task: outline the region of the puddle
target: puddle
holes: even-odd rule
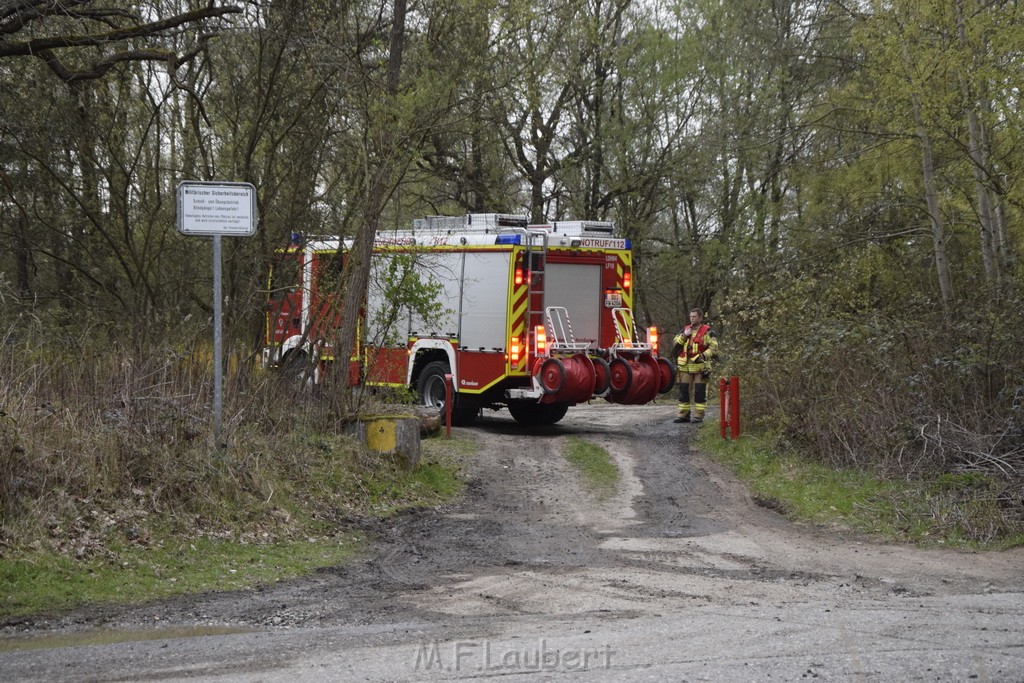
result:
[[[208,626],[187,628],[119,629],[94,629],[71,633],[59,633],[7,638],[0,638],[0,653],[71,647],[81,647],[122,643],[238,634],[258,632],[260,629]]]

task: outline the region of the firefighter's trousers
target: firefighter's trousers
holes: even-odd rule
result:
[[[678,371],[677,376],[679,391],[679,401],[678,408],[680,417],[691,417],[696,420],[703,419],[707,405],[707,387],[706,380],[699,369],[695,372]]]

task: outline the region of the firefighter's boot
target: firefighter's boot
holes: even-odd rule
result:
[[[694,396],[693,415],[692,422],[702,422],[705,414],[707,402],[707,387],[705,382],[695,383],[694,390]]]
[[[675,423],[686,423],[691,421],[690,411],[680,411],[679,415],[674,420]]]

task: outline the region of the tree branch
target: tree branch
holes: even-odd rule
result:
[[[11,56],[33,56],[41,51],[73,47],[98,46],[134,38],[158,36],[164,32],[184,25],[205,19],[221,17],[228,14],[241,13],[241,8],[233,6],[209,7],[178,15],[162,20],[125,28],[120,28],[106,33],[75,35],[51,36],[10,43],[0,43],[0,57]]]

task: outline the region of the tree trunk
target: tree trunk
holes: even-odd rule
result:
[[[394,178],[400,164],[396,147],[398,118],[396,114],[397,98],[403,53],[405,32],[406,0],[395,0],[390,45],[384,105],[379,110],[380,120],[376,122],[376,140],[370,142],[376,151],[376,167],[370,175],[364,210],[364,215],[350,251],[348,263],[343,272],[341,295],[342,305],[340,326],[335,355],[335,380],[341,390],[334,392],[338,407],[343,414],[349,412],[351,401],[347,386],[349,361],[355,347],[359,316],[365,300],[369,279],[374,241],[387,195],[394,186]],[[372,109],[367,114],[373,116]]]
[[[984,144],[984,132],[977,113],[976,100],[972,94],[967,74],[960,73],[961,92],[968,125],[968,154],[972,163],[978,200],[978,212],[981,250],[986,277],[990,284],[998,285],[1000,278],[999,265],[996,256],[996,247],[994,223],[987,177],[989,170],[988,161]],[[954,3],[957,26],[957,34],[962,46],[969,54],[970,50],[961,3]]]
[[[1014,264],[1014,255],[1007,240],[1006,233],[1007,218],[1006,213],[1006,201],[1002,199],[997,203],[996,210],[996,233],[997,253],[1004,268],[1008,274],[1012,271]],[[1012,282],[1012,278],[1007,280]]]
[[[1000,187],[998,170],[992,162],[991,147],[986,127],[982,125],[980,129],[981,136],[980,143],[984,153],[986,178],[986,186],[989,190],[989,198],[995,198],[993,212],[993,242],[995,261],[1004,285],[1012,281],[1012,256],[1006,232],[1007,221],[1005,191]],[[984,109],[991,121],[992,109],[992,99],[986,98],[983,104]]]
[[[16,271],[16,284],[19,295],[23,300],[31,300],[33,296],[33,275],[34,269],[32,261],[32,245],[29,235],[29,221],[24,212],[20,211],[16,221],[17,231],[15,238],[14,252]]]
[[[544,199],[544,192],[543,190],[544,178],[540,177],[535,177],[531,179],[531,199],[530,222],[534,224],[540,224],[545,222]]]
[[[915,93],[913,97],[913,109],[922,148],[922,168],[927,209],[929,214],[935,261],[944,311],[948,317],[952,312],[952,286],[948,263],[945,255],[944,236],[944,224],[938,205],[932,144],[931,139],[924,126],[922,117],[919,96]]]
[[[972,163],[978,200],[978,210],[981,250],[986,277],[991,284],[999,285],[1000,276],[996,254],[996,247],[994,223],[989,191],[986,180],[987,159],[981,141],[982,136],[977,114],[968,101],[967,105],[968,135],[968,150]]]
[[[944,223],[939,209],[936,189],[934,157],[931,138],[926,129],[922,113],[919,93],[915,90],[912,94],[913,113],[922,150],[922,169],[926,203],[929,216],[935,262],[944,313],[948,319],[952,314],[952,288],[950,272],[945,252],[944,235]],[[912,64],[908,46],[905,41],[902,46],[904,60],[908,67]]]

